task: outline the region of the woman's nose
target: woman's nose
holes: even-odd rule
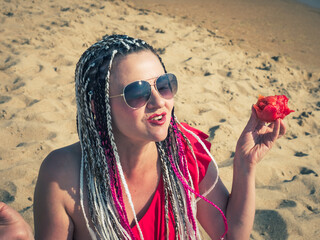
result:
[[[149,100],[147,104],[147,107],[151,109],[154,108],[160,108],[164,106],[165,104],[165,100],[159,93],[156,89],[155,86],[152,86],[151,89],[151,95]]]

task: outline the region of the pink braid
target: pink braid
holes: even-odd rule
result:
[[[133,239],[137,239],[136,238],[131,229],[128,218],[127,219],[127,215],[123,199],[122,189],[120,183],[120,178],[118,168],[116,168],[116,175],[117,173],[116,177],[119,188],[118,186],[118,197],[119,195],[118,199],[122,207],[124,214],[127,225],[129,229],[129,232]]]
[[[111,150],[112,148],[108,140],[104,140],[106,139],[105,132],[103,131],[98,131],[101,140],[102,146],[104,150],[106,161],[107,166],[109,171],[110,185],[111,194],[117,211],[119,215],[121,225],[128,231],[129,231],[131,235],[131,229],[128,222],[126,214],[124,214],[125,208],[124,209],[124,204],[119,205],[118,201],[116,201],[117,197],[117,195],[115,191],[115,181],[114,183],[115,174],[114,170],[112,168],[112,161],[114,161],[114,157]]]
[[[173,169],[175,173],[183,185],[185,189],[187,189],[198,197],[199,197],[216,208],[220,213],[223,219],[225,227],[225,231],[221,237],[220,239],[224,239],[224,237],[226,234],[228,230],[228,227],[227,220],[223,212],[219,207],[209,200],[200,194],[198,193],[188,185],[179,172],[174,164],[171,154],[169,154],[169,159]],[[172,116],[171,121],[171,126],[173,127],[174,131],[176,134],[179,147],[179,158],[181,153],[183,153],[182,146],[181,138],[179,136],[181,135],[177,133],[177,127],[173,118]],[[179,159],[185,158],[186,160],[185,155],[184,153],[182,158]],[[194,219],[192,216],[192,221],[194,221]]]
[[[102,140],[102,146],[103,146],[105,150],[105,154],[109,171],[110,177],[110,188],[113,200],[117,211],[119,215],[121,225],[123,226],[133,239],[136,239],[132,231],[128,220],[122,195],[122,191],[120,183],[118,169],[112,169],[112,162],[114,162],[114,157],[112,151],[109,149],[112,149],[112,146],[110,145],[108,140]],[[118,191],[116,194],[115,188],[117,183],[117,187]],[[99,134],[101,138],[102,134],[99,130]],[[117,180],[115,184],[114,180],[115,176]],[[118,203],[117,198],[119,201]],[[119,204],[120,201],[120,206]]]
[[[171,117],[171,125],[175,134],[177,140],[178,146],[178,151],[179,159],[181,159],[182,170],[183,176],[186,178],[184,179],[188,179],[188,175],[187,162],[186,157],[183,150],[180,135],[178,131],[177,125],[175,124],[174,119],[175,118]]]
[[[196,196],[201,198],[208,203],[215,207],[220,213],[223,219],[225,227],[225,231],[223,235],[222,235],[220,239],[223,239],[226,234],[228,230],[228,227],[227,220],[222,210],[216,205],[209,200],[198,193],[194,190],[185,182],[180,174],[176,168],[172,160],[170,159],[171,164],[175,173],[185,188],[186,188],[191,192],[195,194]]]
[[[174,171],[179,179],[182,183],[185,191],[187,204],[187,214],[192,223],[193,228],[196,234],[196,223],[193,215],[192,212],[190,197],[186,187],[183,183],[185,181],[181,181],[182,176],[180,174],[174,165],[173,158],[170,152],[168,154],[169,160]]]
[[[182,146],[182,142],[178,130],[177,126],[174,121],[174,119],[172,116],[171,121],[171,125],[173,128],[177,141],[179,158],[183,164],[182,165],[182,171],[184,175],[184,178],[187,179],[189,178],[187,164],[186,156],[185,155]],[[187,214],[189,218],[190,219],[194,230],[196,235],[197,229],[197,227],[196,222],[192,213],[191,200],[191,196],[190,198],[189,193],[185,187],[184,185],[185,194],[186,192],[187,208]],[[172,155],[170,155],[169,159],[172,165],[173,162]]]
[[[110,176],[110,188],[113,200],[117,211],[119,215],[120,221],[122,226],[133,236],[133,234],[129,225],[123,202],[119,201],[120,202],[120,206],[117,200],[117,195],[115,191],[115,186],[114,177],[115,175],[113,170],[112,170],[110,165],[108,164]]]

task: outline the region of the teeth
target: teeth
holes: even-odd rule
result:
[[[158,116],[155,117],[151,119],[153,120],[161,120],[162,119],[162,115]]]

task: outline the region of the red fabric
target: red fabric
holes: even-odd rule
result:
[[[147,211],[140,221],[139,220],[139,225],[143,233],[144,239],[166,239],[165,209],[164,211],[164,197],[163,180],[161,177],[159,183],[152,201]],[[197,164],[196,163],[194,158],[185,141],[183,141],[184,148],[187,158],[188,166],[190,174],[193,180],[194,187],[197,192],[199,192],[198,186],[204,177],[206,173],[209,164],[211,160],[210,158],[200,144],[192,135],[181,128],[181,131],[184,133],[191,143],[195,154],[197,159]],[[205,140],[208,136],[202,132],[184,123],[182,123],[185,128],[195,133],[205,144],[210,151],[211,144]],[[169,210],[169,239],[171,240],[175,239],[174,230],[174,224],[173,223],[174,219],[172,211]],[[132,230],[137,239],[140,239],[139,232],[135,225]],[[197,165],[198,163],[198,171],[197,169]]]

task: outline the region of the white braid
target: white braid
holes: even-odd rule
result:
[[[131,208],[133,213],[137,228],[138,228],[139,233],[140,237],[142,240],[144,239],[142,231],[139,225],[133,203],[131,195],[128,186],[126,182],[118,153],[116,144],[114,138],[112,127],[112,125],[111,114],[107,114],[112,112],[111,111],[108,97],[104,100],[106,100],[107,118],[107,124],[110,141],[112,146],[116,162],[118,168],[121,181],[123,185]],[[106,94],[106,96],[109,96],[109,87],[110,71],[114,57],[118,51],[114,50],[111,57],[109,65],[109,71],[107,72],[105,88]]]
[[[81,149],[82,153],[80,169],[80,204],[85,220],[87,228],[89,232],[90,236],[92,240],[96,240],[96,237],[94,232],[91,228],[89,224],[89,223],[85,210],[84,206],[83,189],[83,183],[84,175],[83,177],[84,169],[84,160],[83,155],[84,157],[84,151],[82,146],[82,142],[80,140]],[[81,134],[81,132],[80,121],[78,120],[79,126],[78,128],[79,134],[80,136]],[[81,117],[78,114],[78,119]]]
[[[121,43],[125,46],[128,51],[130,48],[130,46],[121,39],[117,41],[121,42]]]
[[[190,200],[192,209],[192,213],[195,220],[196,219],[197,209],[197,200],[196,200],[194,195],[192,194],[190,194]],[[183,174],[180,172],[181,176],[182,177],[183,177],[186,182],[190,182],[190,186],[194,189],[194,185],[193,182],[189,169],[188,165],[186,168],[188,177],[188,179],[184,178],[184,174]],[[189,235],[193,240],[195,233],[191,223],[188,221],[186,222],[187,226],[187,230],[190,234]],[[198,164],[193,149],[191,149],[192,154],[195,160],[196,168],[198,173],[198,177],[197,181],[199,182],[199,173]],[[196,233],[198,237],[198,239],[201,239],[200,235],[199,228],[196,221]],[[184,200],[185,202],[186,200],[187,197],[185,192],[183,191],[182,192],[184,196],[183,198]],[[176,122],[180,124],[177,120],[176,116],[174,114],[174,118]],[[185,203],[185,210],[187,213],[186,204],[187,206],[186,201]],[[180,171],[180,168],[176,169],[179,171]],[[178,181],[180,186],[181,182],[179,181]],[[181,184],[182,190],[183,188],[183,186]]]
[[[97,211],[96,210],[97,219],[99,223],[97,227],[101,229],[98,233],[101,238],[106,239],[118,239],[118,235],[111,226],[113,226],[109,218],[105,218],[105,212],[109,212],[113,217],[114,219],[118,218],[114,215],[115,209],[111,209],[110,206],[114,207],[109,198],[107,198],[107,203],[105,203],[102,196],[104,196],[101,191],[100,187],[97,186],[97,182],[94,180],[95,178],[90,171],[88,173],[89,177],[88,186],[90,186],[90,189],[96,189],[92,193],[92,197],[97,201],[93,201],[94,207]],[[84,163],[86,156],[84,150],[83,141],[80,141],[82,152],[81,164],[80,169],[80,203],[86,223],[87,228],[91,237],[93,240],[97,239],[96,236],[91,228],[86,214],[84,208],[83,197]],[[82,128],[81,116],[83,112],[80,107],[80,101],[77,101],[78,113],[78,128],[80,140],[85,140],[81,130]],[[119,230],[127,240],[131,238],[126,231],[118,221],[115,221]],[[92,63],[88,68],[83,77],[87,75],[89,69],[91,69],[96,64]],[[90,80],[84,82],[83,90],[87,89],[88,84]],[[88,109],[83,109],[86,114],[89,115]],[[76,78],[76,79],[80,81],[78,72]],[[76,88],[80,84],[76,81]],[[89,92],[89,97],[91,101],[91,95]],[[91,105],[88,106],[92,112]],[[85,101],[87,96],[84,96]],[[77,99],[81,99],[78,96]]]
[[[211,159],[211,160],[214,164],[216,171],[216,178],[214,182],[210,188],[204,193],[201,195],[205,197],[209,193],[213,190],[216,185],[218,181],[219,172],[218,167],[218,166],[215,160],[206,146],[203,142],[196,134],[191,131],[187,129],[179,122],[177,118],[175,118],[175,120],[183,129],[189,133],[194,137],[197,139],[197,140],[201,145]],[[197,203],[201,198],[198,197],[196,200]]]
[[[94,232],[91,228],[89,224],[89,221],[86,214],[84,206],[83,188],[83,184],[84,176],[83,177],[84,169],[84,149],[82,145],[82,141],[80,141],[81,150],[82,154],[81,154],[80,173],[80,187],[79,191],[80,197],[80,204],[83,214],[86,224],[88,231],[92,240],[96,240],[96,237]],[[81,115],[82,114],[78,113],[78,133],[81,139],[82,134],[81,129]],[[80,109],[80,99],[78,95],[76,96],[77,102],[77,106],[79,112]],[[80,83],[77,81],[75,82],[76,88],[77,89],[78,89]],[[79,73],[77,73],[76,80],[77,80],[81,81],[79,79]],[[78,91],[76,91],[76,94],[78,94]]]
[[[186,225],[186,228],[188,235],[186,239],[188,238],[194,240],[195,240],[195,233],[192,225],[190,221],[185,221]],[[187,212],[187,205],[186,200],[187,198],[186,193],[185,191],[181,191],[183,196],[184,206],[184,211]],[[179,181],[178,183],[181,188],[184,189],[182,183]],[[193,199],[194,201],[194,198]]]

